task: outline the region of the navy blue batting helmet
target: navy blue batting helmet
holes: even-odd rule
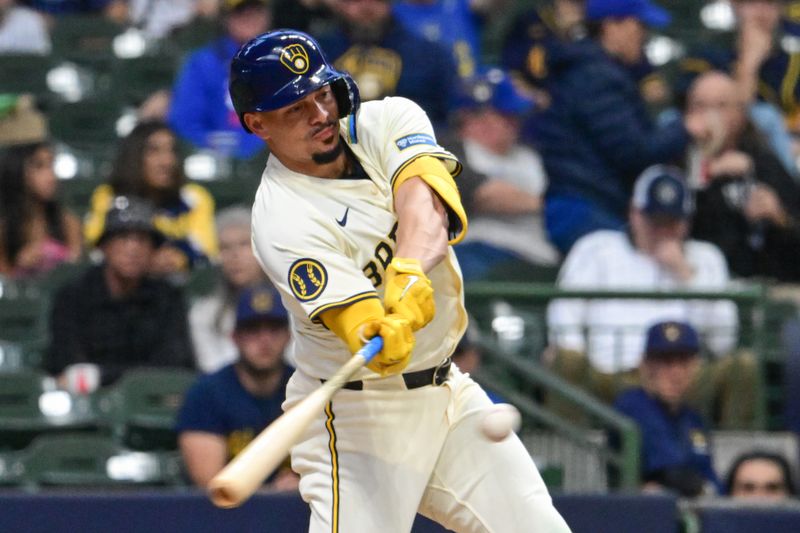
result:
[[[308,34],[295,30],[281,29],[260,35],[242,46],[232,60],[230,75],[229,90],[234,108],[244,129],[250,132],[243,119],[244,113],[274,110],[290,104],[326,85],[330,85],[336,98],[341,119],[357,111],[360,102],[357,86],[349,75],[334,68],[326,59],[318,43]]]

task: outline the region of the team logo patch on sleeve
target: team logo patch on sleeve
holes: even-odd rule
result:
[[[294,262],[290,268],[288,278],[289,284],[293,293],[297,299],[303,302],[311,301],[319,297],[327,283],[327,272],[325,268],[319,261],[308,258],[303,258]]]
[[[423,133],[415,133],[400,138],[395,141],[397,148],[402,151],[403,150],[418,145],[427,145],[436,146],[437,144],[434,138],[430,135]]]

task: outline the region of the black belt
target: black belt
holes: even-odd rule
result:
[[[449,357],[438,366],[423,370],[401,374],[407,389],[413,389],[431,385],[440,386],[447,380],[452,362]],[[346,382],[342,388],[357,391],[362,391],[365,383],[361,380]],[[324,383],[326,380],[320,380]]]

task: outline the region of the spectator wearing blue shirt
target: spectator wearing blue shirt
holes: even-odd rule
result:
[[[689,142],[688,127],[701,136],[707,136],[708,125],[703,122],[684,125],[679,119],[658,128],[651,119],[631,67],[640,64],[648,27],[662,28],[670,22],[669,14],[649,0],[587,0],[586,9],[590,38],[573,43],[559,64],[551,65],[550,84],[552,103],[536,120],[536,137],[549,179],[549,185],[545,200],[545,222],[550,239],[564,254],[580,236],[599,229],[619,230],[623,227],[634,181],[643,170],[651,165],[671,162],[683,154]]]
[[[181,452],[191,480],[199,486],[204,486],[261,431],[282,413],[281,405],[285,397],[285,388],[292,371],[283,361],[283,353],[289,341],[288,316],[276,290],[270,286],[261,285],[244,291],[238,301],[233,339],[239,352],[238,360],[214,373],[201,377],[188,391],[176,424]],[[296,489],[298,477],[285,466],[268,480],[273,488],[281,490]]]
[[[357,82],[362,100],[382,99],[387,96],[401,96],[413,100],[425,110],[437,130],[447,127],[448,115],[455,101],[458,85],[458,78],[455,64],[448,50],[440,44],[418,36],[407,29],[392,16],[392,3],[388,0],[331,0],[331,6],[338,21],[337,27],[319,37],[319,44],[338,69],[348,72]]]
[[[640,428],[642,448],[641,467],[642,480],[645,488],[661,488],[674,491],[685,497],[694,497],[707,492],[720,493],[720,483],[713,469],[707,428],[699,414],[687,406],[687,394],[700,364],[700,344],[697,332],[686,322],[664,321],[653,325],[648,330],[644,357],[640,369],[641,386],[621,393],[613,404],[616,409],[636,422]]]
[[[264,0],[224,0],[222,4],[225,35],[215,40],[191,54],[182,67],[175,81],[168,116],[168,122],[181,138],[199,148],[212,149],[224,156],[231,156],[244,159],[251,158],[263,149],[262,141],[242,129],[229,97],[228,84],[230,61],[241,45],[268,30],[272,19],[271,12]]]

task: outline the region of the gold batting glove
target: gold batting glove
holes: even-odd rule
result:
[[[383,376],[399,373],[408,365],[415,342],[414,335],[409,321],[400,314],[388,314],[381,318],[372,320],[364,324],[361,330],[361,334],[363,338],[369,339],[377,335],[381,336],[383,340],[383,349],[371,361],[367,366],[371,370]]]
[[[401,258],[395,257],[390,264],[386,271],[386,282],[384,298],[384,305],[388,313],[397,313],[407,318],[414,332],[419,330],[431,321],[435,313],[435,306],[431,281],[423,271],[419,260],[410,258]]]

